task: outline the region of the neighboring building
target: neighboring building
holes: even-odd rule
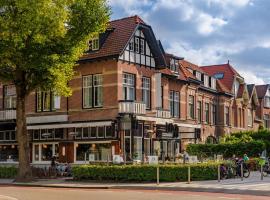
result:
[[[225,64],[209,66],[200,67],[205,71],[219,80],[233,95],[233,100],[229,106],[229,104],[225,105],[225,117],[225,121],[227,125],[227,128],[224,128],[223,134],[228,133],[241,131],[248,130],[256,130],[259,126],[254,124],[256,108],[259,104],[258,103],[258,99],[257,94],[255,88],[251,85],[248,87],[244,79],[229,63]]]
[[[256,129],[255,110],[258,103],[257,92],[254,86],[247,86],[242,78],[229,64],[204,67],[200,67],[172,54],[165,53],[160,41],[156,40],[152,28],[137,16],[111,21],[107,30],[89,42],[89,51],[78,61],[79,65],[75,69],[77,73],[69,84],[74,94],[70,97],[59,97],[51,91],[36,91],[31,93],[27,100],[26,110],[27,114],[27,126],[31,148],[31,161],[35,164],[49,164],[53,155],[57,156],[60,162],[81,163],[92,161],[103,161],[112,160],[113,155],[123,155],[126,160],[143,160],[145,155],[158,155],[160,159],[172,159],[190,143],[196,143],[208,141],[216,141],[223,134],[241,130]],[[13,85],[0,85],[0,118],[0,162],[9,162],[16,161],[18,157],[18,151],[15,131],[16,109],[16,93]]]
[[[262,121],[263,126],[268,129],[270,128],[270,88],[268,84],[266,85],[257,85],[256,87],[255,85],[258,96],[259,102],[259,107],[257,107],[256,113],[259,119],[263,120]]]

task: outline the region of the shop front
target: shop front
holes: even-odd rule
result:
[[[11,122],[10,123],[8,122],[9,123],[4,123],[0,124],[0,163],[17,163],[18,161],[18,145],[16,139],[15,127],[15,123]]]
[[[174,161],[176,156],[180,153],[180,149],[179,130],[178,125],[170,123],[171,124],[167,123],[165,125],[161,124],[157,124],[156,127],[156,137],[153,142],[153,146],[154,154],[158,156],[160,160],[167,161]]]

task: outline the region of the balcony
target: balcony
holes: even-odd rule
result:
[[[120,101],[119,104],[119,113],[124,114],[133,114],[142,115],[146,114],[146,105],[144,103],[131,101]]]
[[[0,121],[11,120],[16,119],[16,110],[3,110],[5,111],[0,111]]]
[[[156,117],[159,118],[168,118],[166,119],[171,118],[171,114],[169,110],[157,109],[156,112]]]

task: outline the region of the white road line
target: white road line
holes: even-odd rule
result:
[[[18,199],[13,197],[2,195],[0,195],[0,200],[18,200]]]

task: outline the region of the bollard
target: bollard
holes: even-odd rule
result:
[[[191,182],[191,170],[189,165],[188,167],[188,184],[192,183]]]
[[[243,163],[241,163],[241,181],[243,181]]]
[[[157,185],[159,185],[159,165],[157,165]]]
[[[219,183],[221,178],[220,173],[220,165],[218,165],[218,181]]]
[[[261,165],[261,180],[263,180],[263,165]]]

